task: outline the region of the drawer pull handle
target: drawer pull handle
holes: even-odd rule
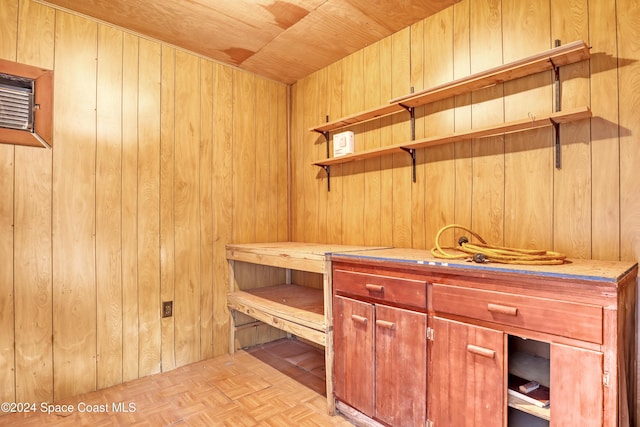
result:
[[[495,358],[495,351],[485,348],[469,344],[467,347],[468,352],[477,355],[488,358],[493,359]]]
[[[383,320],[376,320],[376,325],[386,329],[395,330],[396,325],[395,324],[395,323]]]
[[[365,317],[360,316],[358,315],[352,314],[351,317],[351,319],[355,322],[365,325],[368,323],[368,319]]]
[[[384,286],[380,285],[372,284],[365,284],[365,288],[370,291],[375,292],[383,292],[384,290]]]
[[[519,310],[515,307],[512,307],[489,303],[487,306],[488,311],[499,314],[501,314],[513,316],[517,316],[517,311]]]

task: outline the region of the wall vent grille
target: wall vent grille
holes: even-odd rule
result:
[[[31,79],[0,73],[0,127],[9,129],[22,130],[32,132],[34,131],[34,81]]]

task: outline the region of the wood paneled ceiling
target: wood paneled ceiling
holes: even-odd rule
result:
[[[47,0],[42,3],[83,14],[171,44],[215,60],[229,64],[284,83],[290,84],[356,51],[451,5],[460,0]]]

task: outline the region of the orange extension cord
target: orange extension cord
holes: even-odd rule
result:
[[[566,255],[556,252],[544,250],[535,250],[503,247],[487,244],[483,238],[471,230],[463,226],[455,224],[451,224],[440,229],[435,238],[435,247],[430,250],[434,257],[448,259],[463,259],[471,257],[476,262],[493,262],[509,264],[546,265],[552,265],[563,264],[566,257]],[[464,237],[459,238],[459,247],[442,247],[439,242],[441,236],[443,232],[452,228],[456,228],[464,230],[468,232],[481,243],[470,243],[468,238]],[[449,253],[447,250],[457,251],[458,253]]]

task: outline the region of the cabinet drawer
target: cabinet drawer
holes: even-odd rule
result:
[[[374,274],[335,269],[333,273],[333,284],[336,293],[340,294],[364,297],[393,305],[408,306],[426,309],[427,305],[427,300],[426,281]]]
[[[601,306],[584,304],[558,300],[491,291],[439,284],[433,284],[432,300],[433,308],[436,312],[453,314],[517,327],[602,344],[603,340],[603,310]]]

